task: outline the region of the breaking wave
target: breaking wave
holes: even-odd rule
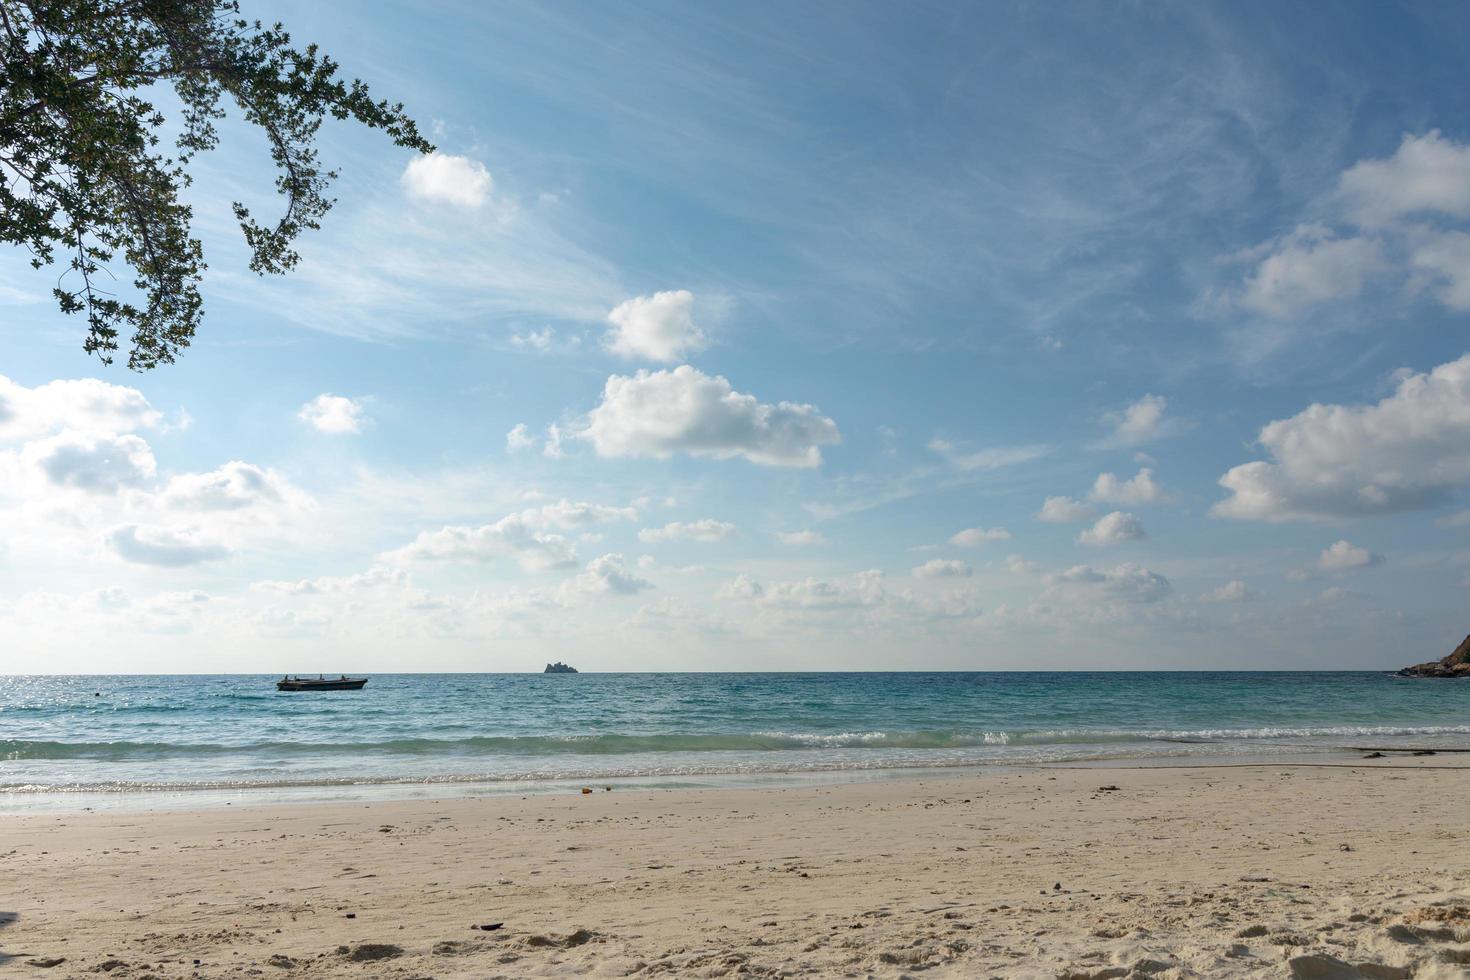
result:
[[[1206,728],[1189,730],[1072,728],[1034,731],[936,730],[840,732],[835,733],[763,731],[747,733],[629,734],[608,733],[555,736],[478,736],[454,739],[411,738],[374,741],[271,741],[180,744],[156,741],[75,742],[40,740],[0,740],[0,760],[120,760],[232,755],[295,756],[359,755],[365,753],[401,756],[491,756],[632,755],[666,753],[734,752],[751,753],[831,750],[960,749],[981,746],[1109,745],[1152,742],[1199,743],[1227,741],[1301,740],[1460,735],[1470,734],[1470,726],[1329,726],[1311,727]]]

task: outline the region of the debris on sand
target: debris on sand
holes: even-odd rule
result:
[[[568,948],[584,945],[600,938],[598,934],[590,930],[584,929],[578,929],[565,937],[559,938],[548,935],[537,935],[527,937],[521,941],[525,946],[532,947]]]
[[[1463,905],[1444,905],[1440,906],[1427,906],[1412,910],[1403,916],[1404,921],[1414,924],[1434,922],[1435,923],[1461,923],[1470,924],[1470,907]]]
[[[352,962],[368,962],[396,958],[403,955],[404,950],[395,944],[379,943],[365,943],[352,948],[347,955],[347,959]]]

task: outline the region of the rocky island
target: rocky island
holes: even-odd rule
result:
[[[565,663],[559,661],[554,663],[548,663],[544,669],[544,673],[558,673],[573,674],[578,673],[577,669]]]
[[[1397,672],[1400,676],[1419,677],[1452,677],[1470,678],[1470,635],[1452,652],[1442,659],[1403,668]]]

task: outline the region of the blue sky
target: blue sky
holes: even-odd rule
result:
[[[324,128],[322,157],[341,171],[335,208],[290,277],[263,281],[247,273],[229,202],[273,206],[268,159],[260,137],[232,121],[190,192],[209,262],[206,326],[180,363],[139,376],[81,354],[81,326],[50,307],[50,275],[0,255],[0,600],[5,670],[521,670],[560,658],[590,669],[1376,667],[1439,657],[1465,634],[1470,603],[1470,126],[1461,74],[1470,16],[1445,5],[981,4],[297,4],[249,2],[246,14],[282,21],[414,114],[440,149],[424,159],[343,124]]]

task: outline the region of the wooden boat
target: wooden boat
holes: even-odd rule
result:
[[[344,675],[336,679],[328,679],[320,676],[315,679],[286,676],[276,683],[277,690],[295,692],[318,691],[361,690],[367,682],[367,678],[349,678]]]

